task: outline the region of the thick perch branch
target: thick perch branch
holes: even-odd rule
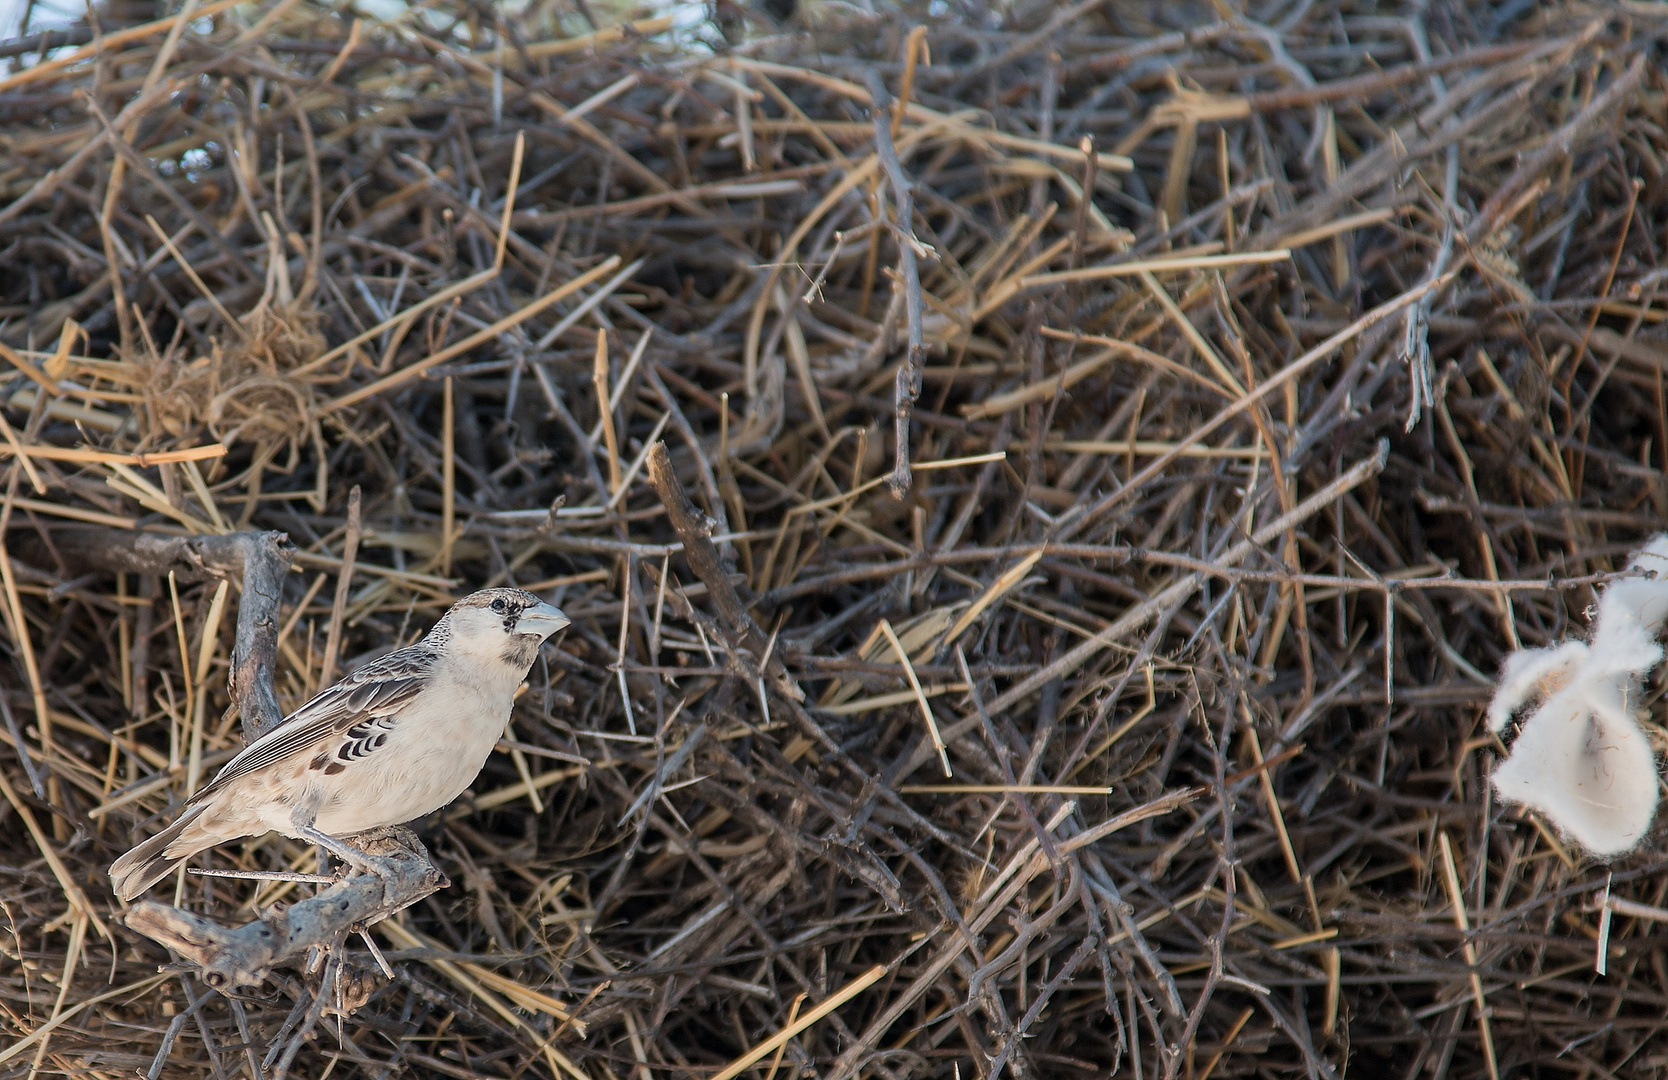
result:
[[[450,884],[415,835],[398,827],[342,838],[372,857],[381,872],[342,879],[318,895],[235,928],[162,904],[142,901],[129,912],[126,924],[200,966],[207,984],[219,988],[259,984],[276,965],[315,946],[336,947],[354,930],[364,928]],[[255,741],[284,720],[273,685],[283,589],[295,550],[284,533],[245,531],[222,536],[172,537],[112,529],[76,528],[54,532],[51,543],[59,558],[79,568],[161,575],[192,582],[241,573],[242,586],[229,686],[239,706],[246,743]],[[50,565],[52,556],[38,540],[20,542],[20,554]]]
[[[427,851],[414,834],[398,826],[360,834],[352,842],[383,868],[383,876],[363,875],[340,881],[316,896],[281,910],[269,910],[261,919],[233,928],[164,904],[141,901],[126,918],[127,926],[161,943],[200,966],[205,983],[218,989],[259,984],[276,964],[316,946],[331,948],[341,945],[348,934],[389,916],[450,884],[446,876],[430,862]]]

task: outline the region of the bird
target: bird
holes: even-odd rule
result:
[[[115,893],[124,901],[133,900],[197,853],[226,842],[274,831],[321,847],[361,872],[376,872],[368,857],[339,838],[413,820],[449,804],[474,781],[506,727],[516,693],[545,641],[570,623],[562,610],[521,589],[491,587],[458,600],[420,640],[365,664],[316,695],[230,760],[209,783],[192,795],[175,822],[115,860],[109,871]]]

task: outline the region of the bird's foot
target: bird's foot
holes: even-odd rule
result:
[[[386,881],[394,875],[394,869],[387,860],[375,857],[345,842],[312,827],[301,827],[296,830],[299,838],[312,843],[329,853],[356,873],[374,876]]]

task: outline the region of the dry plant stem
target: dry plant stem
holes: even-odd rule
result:
[[[325,648],[316,688],[321,690],[333,684],[340,646],[346,605],[351,588],[354,569],[362,533],[360,486],[356,484],[350,491],[345,536]]]
[[[10,221],[34,204],[53,195],[63,184],[71,181],[84,165],[106,144],[111,134],[110,129],[105,129],[91,139],[66,162],[43,177],[26,192],[0,211],[0,226]],[[171,80],[155,87],[126,104],[112,123],[112,127],[121,128],[133,119],[144,115],[162,102],[178,88]]]
[[[899,250],[899,271],[904,288],[907,348],[894,379],[894,406],[895,464],[887,483],[894,497],[902,500],[912,484],[909,431],[911,410],[922,389],[922,363],[925,352],[923,332],[924,304],[916,251],[918,243],[913,232],[914,188],[904,174],[894,141],[890,115],[892,101],[877,73],[871,69],[865,74],[872,102],[871,116],[877,153],[893,196],[896,218],[893,227]]]
[[[702,490],[706,495],[710,510],[720,534],[730,531],[722,494],[710,461],[703,451],[701,441],[675,398],[665,384],[656,365],[650,362],[644,369],[646,378],[667,409],[696,462]]]
[[[455,541],[456,488],[455,483],[456,462],[455,451],[455,414],[453,377],[447,376],[443,384],[442,407],[442,522],[440,569],[442,575],[450,575]]]
[[[110,144],[115,147],[124,162],[155,189],[162,193],[175,208],[195,224],[199,232],[217,246],[234,267],[239,268],[250,280],[259,281],[263,277],[232,244],[180,194],[157,174],[154,167],[127,142],[93,98],[88,96],[87,106],[109,133]]]
[[[622,485],[622,471],[620,463],[620,450],[614,422],[614,413],[610,405],[612,395],[609,386],[609,365],[606,329],[597,332],[592,372],[593,384],[597,399],[601,426],[608,458],[608,486],[606,492],[598,491],[598,498],[614,495]]]
[[[1490,235],[1499,224],[1498,216],[1533,180],[1558,160],[1568,157],[1578,140],[1589,136],[1597,125],[1620,118],[1617,103],[1637,92],[1647,70],[1647,57],[1640,55],[1633,58],[1627,69],[1537,149],[1522,160],[1509,178],[1495,190],[1467,227],[1466,234],[1475,243]]]
[[[968,946],[969,937],[957,934],[922,967],[919,975],[869,1024],[858,1041],[841,1055],[829,1072],[831,1080],[842,1080],[859,1072],[865,1055],[873,1052],[876,1039],[916,1003],[923,992],[935,983]],[[1034,838],[1022,845],[1009,861],[1002,876],[976,900],[975,914],[965,922],[971,935],[981,932],[1034,877],[1050,866],[1049,860]],[[1191,793],[1172,793],[1103,823],[1058,845],[1062,855],[1083,848],[1093,837],[1107,835],[1154,816],[1168,813],[1195,796]],[[1076,806],[1068,802],[1044,826],[1050,830],[1058,829]]]
[[[1197,444],[1231,420],[1267,397],[1275,390],[1290,383],[1306,370],[1323,361],[1339,348],[1402,309],[1445,287],[1458,275],[1455,270],[1409,291],[1367,313],[1284,367],[1275,375],[1215,414],[1212,419],[1192,430],[1187,437],[1136,473],[1115,491],[1101,499],[1092,512],[1098,513],[1125,499],[1179,456],[1186,447]],[[1061,532],[1065,536],[1073,535],[1091,515],[1086,515]]]
[[[1476,954],[1474,944],[1467,939],[1463,946],[1463,954],[1467,965],[1471,970],[1469,975],[1485,1059],[1490,1080],[1499,1080],[1499,1069],[1488,1017],[1487,1006],[1481,981],[1476,969]],[[1445,831],[1438,831],[1438,837],[1442,860],[1443,877],[1453,909],[1452,916],[1458,930],[1463,934],[1469,934],[1470,928],[1465,903],[1448,835]],[[1601,935],[1601,950],[1605,944]]]
[[[648,449],[647,468],[648,480],[665,507],[671,524],[683,543],[684,556],[691,569],[705,586],[720,615],[753,656],[761,660],[768,658],[767,671],[779,684],[791,687],[792,683],[780,659],[770,654],[768,638],[749,613],[723,569],[711,536],[711,522],[692,502],[672,468],[670,456],[663,442],[657,442]],[[791,692],[789,696],[797,700],[803,695]]]
[[[492,340],[617,268],[621,260],[618,256],[612,256],[599,265],[568,281],[495,323],[418,361],[357,389],[317,406],[317,411],[320,416],[348,408],[418,377],[430,368]]]
[[[1076,671],[1093,655],[1110,647],[1152,619],[1179,606],[1202,587],[1206,574],[1195,570],[1124,613],[1113,624],[1019,682],[987,704],[988,713],[995,715],[1012,707],[1053,680]],[[1251,537],[1235,545],[1216,560],[1217,565],[1228,569],[1237,564],[1383,470],[1389,454],[1388,442],[1381,442],[1376,455],[1361,462],[1275,520],[1259,528]],[[934,755],[931,742],[920,741],[898,779],[908,776]],[[943,738],[946,743],[953,742],[980,722],[976,714],[944,729]]]

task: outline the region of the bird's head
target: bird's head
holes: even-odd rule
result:
[[[441,621],[447,625],[452,646],[485,658],[496,658],[526,673],[543,642],[571,622],[561,610],[528,592],[512,588],[493,588],[476,592],[456,602]]]

